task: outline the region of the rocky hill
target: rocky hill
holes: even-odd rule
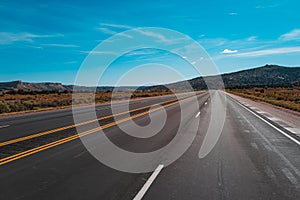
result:
[[[222,84],[227,88],[245,87],[260,86],[279,87],[300,86],[300,67],[285,67],[274,65],[264,65],[266,66],[230,73],[222,74],[223,83],[218,81],[220,79],[215,76],[200,77],[189,80],[188,81],[193,88],[198,90],[203,89],[207,89],[206,82],[209,82],[209,84],[213,89],[221,88]],[[64,85],[60,83],[31,83],[19,81],[15,81],[11,82],[0,82],[0,90],[13,90],[36,91],[71,91],[73,87],[72,85]],[[171,89],[179,90],[183,90],[187,89],[186,82],[182,81],[165,85],[159,85],[147,87],[141,87],[140,90],[165,90],[167,87]],[[110,91],[114,89],[113,87],[97,87],[97,91]],[[94,89],[93,87],[89,87],[79,86],[80,90],[85,91],[89,91]],[[119,90],[130,90],[135,87],[120,87]]]
[[[216,76],[200,77],[188,80],[191,86],[195,89],[207,89],[206,82],[214,89],[221,88],[223,83],[224,83],[225,88],[249,87],[258,86],[280,87],[299,86],[300,80],[300,67],[285,67],[274,65],[265,65],[265,66],[236,72],[223,74],[221,75],[223,82],[219,82],[220,79]],[[162,90],[167,88],[178,90],[182,90],[186,89],[185,82],[178,82],[176,83],[168,84],[164,86],[161,85],[157,86],[153,86],[147,89],[156,90]]]
[[[10,82],[0,82],[0,91],[20,91],[20,90],[29,92],[32,91],[60,91],[58,92],[65,91],[72,91],[74,86],[75,85],[64,85],[61,83],[53,83],[49,82],[41,83],[33,83],[18,81],[14,81]],[[76,89],[82,91],[94,91],[96,87],[76,86]],[[101,87],[97,87],[97,91],[111,91],[115,88],[114,87],[108,86],[105,86]],[[118,90],[123,91],[131,90],[135,88],[136,87],[129,87],[123,86],[118,88]]]
[[[55,91],[53,90],[60,91],[71,90],[72,88],[68,86],[66,86],[60,83],[53,83],[49,82],[43,83],[31,83],[19,81],[14,81],[10,82],[0,82],[0,90],[15,90],[34,91]]]
[[[231,87],[246,86],[270,86],[274,87],[281,86],[291,86],[295,84],[300,81],[300,67],[285,67],[274,65],[268,65],[261,67],[227,74],[223,74],[222,76],[225,86],[229,88]]]

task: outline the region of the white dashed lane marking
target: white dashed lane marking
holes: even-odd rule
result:
[[[0,129],[3,128],[9,127],[11,125],[0,125]]]
[[[165,166],[161,164],[155,169],[155,170],[144,185],[138,193],[134,198],[133,200],[141,200],[146,193],[148,189],[149,189],[151,185],[154,181],[155,179],[163,168]]]

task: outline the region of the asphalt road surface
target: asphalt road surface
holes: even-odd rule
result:
[[[173,96],[168,96],[142,99],[132,101],[130,105],[130,114],[134,123],[140,127],[146,127],[150,124],[160,123],[160,117],[166,115],[166,120],[163,126],[156,135],[148,138],[135,138],[124,133],[123,129],[130,130],[133,135],[147,134],[134,127],[124,113],[126,109],[123,102],[118,102],[117,109],[119,118],[114,120],[111,116],[111,109],[109,104],[96,106],[96,112],[99,119],[95,121],[86,114],[91,111],[89,107],[78,109],[78,113],[89,123],[82,122],[82,135],[78,136],[74,124],[72,110],[60,110],[0,118],[0,200],[24,199],[29,200],[40,199],[98,199],[202,199],[206,200],[213,199],[264,199],[280,200],[291,199],[300,199],[300,144],[299,140],[277,124],[261,116],[220,91],[212,91],[211,96],[206,93],[198,94],[197,99],[197,110],[188,94],[182,94],[178,103]],[[174,162],[168,163],[169,157],[176,153],[180,146],[162,154],[151,162],[154,172],[138,173],[130,173],[114,169],[100,162],[89,151],[94,148],[98,150],[109,159],[115,153],[104,147],[107,143],[100,139],[106,137],[117,146],[127,151],[142,154],[157,151],[169,144],[176,138],[176,134],[180,134],[183,141],[193,139],[186,151]],[[204,158],[199,159],[199,150],[209,136],[207,131],[212,123],[214,127],[222,126],[222,131],[213,148]],[[221,107],[226,108],[226,115],[224,127],[218,118],[212,117],[212,110]],[[127,167],[148,166],[148,163],[122,162]],[[88,150],[79,138],[81,136],[92,148]],[[98,123],[102,126],[103,135],[99,133]],[[195,127],[197,127],[195,136],[191,137]],[[162,106],[156,106],[162,102]],[[125,159],[120,157],[120,161]]]

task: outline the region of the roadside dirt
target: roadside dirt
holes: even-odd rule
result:
[[[242,97],[232,94],[228,93],[226,93],[235,99],[241,102],[241,101],[246,103],[254,107],[258,108],[258,109],[271,115],[276,118],[280,119],[281,120],[290,126],[295,128],[300,129],[300,112],[294,111],[280,107],[264,102],[258,101],[256,101]]]

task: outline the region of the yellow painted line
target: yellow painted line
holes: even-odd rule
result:
[[[71,136],[40,146],[35,148],[24,151],[10,156],[0,159],[0,165],[4,165],[5,164],[19,159],[28,156],[42,151],[68,142],[72,141],[79,138],[96,132],[96,131],[103,130],[116,125],[130,120],[138,117],[146,115],[149,113],[162,109],[162,108],[171,106],[179,102],[177,101],[172,103],[171,103],[164,106],[153,109],[152,110],[140,113],[131,117],[128,117],[105,125],[101,127],[96,128]]]
[[[26,136],[10,140],[3,142],[0,143],[0,147],[15,143],[38,137],[39,137],[53,133],[73,128],[77,126],[80,126],[95,122],[110,118],[114,116],[119,116],[124,114],[133,112],[149,108],[154,105],[161,104],[170,103],[168,102],[176,101],[176,99],[172,99],[174,100],[170,100],[146,106],[140,108],[132,109],[132,110],[119,113],[118,113],[114,115],[110,115],[99,118],[92,120],[80,123],[58,128],[47,131],[42,132]],[[178,99],[178,101],[180,100],[182,99]],[[188,98],[186,97],[185,97],[183,98]]]

